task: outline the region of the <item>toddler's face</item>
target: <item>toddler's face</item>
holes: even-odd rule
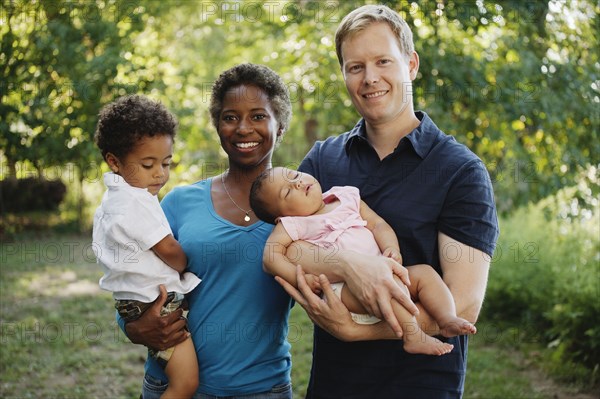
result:
[[[127,183],[134,187],[145,188],[153,195],[157,195],[160,190],[169,179],[169,170],[172,159],[172,155],[173,139],[168,135],[160,135],[151,137],[145,137],[139,141],[131,152],[125,156],[119,159],[115,157],[112,162],[108,162],[113,172],[117,173],[123,177]]]
[[[279,217],[286,216],[306,216],[314,214],[322,208],[323,204],[321,186],[313,176],[293,170],[281,167],[277,167],[272,170],[265,183],[264,194],[272,208]]]

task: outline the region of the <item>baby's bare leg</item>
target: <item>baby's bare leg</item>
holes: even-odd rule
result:
[[[408,267],[409,276],[411,283],[409,289],[412,297],[416,299],[434,319],[440,328],[441,334],[446,337],[476,333],[476,327],[468,321],[456,315],[456,308],[453,296],[448,288],[437,272],[429,265],[422,264]]]
[[[453,345],[443,342],[424,333],[420,328],[414,316],[409,312],[399,303],[392,298],[392,308],[403,329],[403,334],[404,348],[406,352],[416,354],[442,355],[448,353],[453,349]],[[341,294],[341,300],[351,313],[364,314],[367,312],[350,290],[344,284]],[[408,288],[398,279],[400,287],[408,293]]]
[[[437,339],[426,334],[419,326],[414,316],[409,312],[399,303],[394,299],[392,299],[392,307],[395,314],[402,327],[403,331],[404,350],[409,353],[417,354],[440,355],[449,353],[453,348],[452,344],[445,343]],[[404,290],[409,291],[405,284],[400,283]]]

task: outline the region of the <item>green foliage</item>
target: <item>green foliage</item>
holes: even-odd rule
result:
[[[143,28],[142,14],[134,3],[77,1],[19,2],[3,0],[0,29],[2,40],[1,52],[3,81],[2,102],[0,109],[0,118],[3,122],[0,139],[9,166],[13,166],[16,162],[28,160],[40,168],[72,162],[84,166],[98,157],[92,139],[99,107],[118,93],[120,83],[118,75],[120,65],[125,63],[124,52],[133,48],[132,35]]]
[[[213,175],[224,168],[224,155],[207,113],[211,84],[221,71],[243,61],[267,64],[282,75],[292,93],[294,116],[291,127],[275,155],[275,163],[297,165],[315,140],[349,130],[359,118],[351,105],[335,54],[334,33],[342,17],[357,6],[375,1],[324,1],[274,2],[266,1],[182,2],[102,1],[19,2],[2,0],[0,62],[2,74],[0,112],[0,147],[10,176],[21,162],[29,162],[39,169],[71,162],[83,169],[100,158],[91,140],[99,108],[120,95],[137,91],[161,100],[180,118],[180,135],[175,147],[178,165],[172,178],[187,182]],[[598,3],[588,0],[573,2],[508,0],[492,2],[432,1],[412,2],[389,0],[383,2],[401,13],[414,29],[416,49],[420,55],[420,70],[414,86],[416,108],[426,110],[444,131],[457,137],[481,156],[492,174],[500,211],[506,213],[531,201],[537,201],[574,182],[579,164],[599,164],[600,79]]]
[[[48,211],[56,210],[64,198],[66,191],[66,185],[60,180],[46,180],[33,178],[23,179],[18,179],[10,178],[0,181],[0,214],[7,212]]]
[[[598,196],[600,190],[598,169],[591,167],[580,172],[578,185],[566,188],[540,202],[519,209],[510,216],[501,220],[501,234],[496,255],[493,260],[484,310],[484,318],[502,322],[517,323],[521,328],[554,351],[552,358],[556,364],[570,362],[585,365],[588,370],[588,376],[598,372],[600,353],[600,304],[598,300],[600,289],[598,278],[600,270],[600,207]]]

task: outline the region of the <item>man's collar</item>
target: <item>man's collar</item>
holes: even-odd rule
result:
[[[406,138],[411,144],[414,150],[421,158],[425,158],[431,149],[434,140],[437,135],[432,133],[432,131],[439,131],[439,129],[427,114],[422,111],[416,111],[415,116],[421,121],[420,125],[408,134]],[[364,119],[361,119],[349,133],[345,146],[346,153],[350,150],[351,146],[360,141],[368,141],[366,134],[366,127]]]

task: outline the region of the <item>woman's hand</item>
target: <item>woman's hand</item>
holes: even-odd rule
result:
[[[141,344],[153,349],[162,350],[172,347],[184,341],[191,335],[183,329],[186,325],[186,321],[182,316],[183,310],[179,309],[169,315],[163,316],[159,315],[167,299],[167,291],[162,283],[159,287],[160,293],[158,298],[154,301],[153,305],[144,312],[140,318],[134,321],[126,323],[125,328],[126,333],[132,343]]]

